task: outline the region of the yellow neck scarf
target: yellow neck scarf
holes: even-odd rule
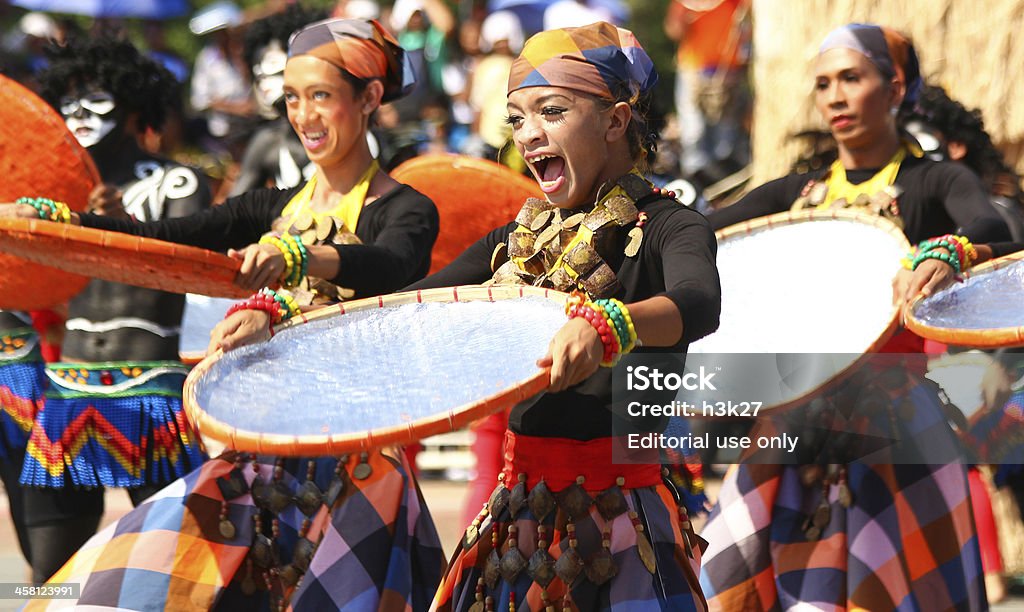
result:
[[[822,210],[828,209],[838,200],[845,200],[847,205],[853,205],[861,195],[869,197],[881,191],[894,183],[902,162],[907,154],[907,149],[902,145],[887,164],[867,181],[854,185],[847,180],[846,170],[838,158],[832,165],[826,183],[829,187],[824,201],[817,205],[817,209]]]
[[[354,187],[348,192],[342,195],[331,209],[323,211],[309,211],[315,221],[319,222],[327,217],[333,217],[344,222],[345,227],[349,232],[354,233],[371,183],[379,168],[378,160],[374,159]],[[289,202],[281,213],[282,218],[288,219],[281,231],[288,231],[296,221],[300,214],[309,209],[316,184],[317,177],[315,174],[307,183]]]

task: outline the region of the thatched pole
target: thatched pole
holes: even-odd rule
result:
[[[807,128],[826,128],[811,104],[812,64],[818,44],[830,29],[848,22],[870,22],[892,26],[910,35],[918,50],[927,82],[944,86],[951,96],[970,108],[981,108],[988,131],[1007,156],[1007,162],[1024,171],[1024,81],[1018,77],[1024,64],[1024,0],[753,0],[753,73],[755,92],[753,139],[755,185],[786,173],[798,150],[787,136]]]

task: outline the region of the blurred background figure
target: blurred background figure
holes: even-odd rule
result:
[[[476,136],[474,125],[476,114],[469,99],[472,77],[482,58],[480,39],[482,22],[481,11],[475,11],[460,22],[456,44],[451,46],[449,60],[443,71],[443,87],[449,103],[448,146],[449,151],[469,154],[480,149],[480,140]]]
[[[393,5],[387,24],[403,48],[416,79],[416,85],[409,95],[382,107],[378,117],[381,130],[373,131],[380,141],[382,167],[392,168],[406,160],[428,150],[446,151],[445,129],[448,119],[447,100],[444,94],[443,72],[448,60],[447,39],[456,26],[455,17],[443,0],[397,0]]]
[[[332,17],[352,19],[380,19],[381,11],[379,4],[376,0],[339,0],[336,3],[331,15]]]
[[[477,65],[471,77],[469,101],[475,115],[474,130],[478,135],[478,148],[470,153],[480,157],[498,161],[511,137],[511,127],[507,122],[507,97],[505,93],[512,63],[521,50],[524,42],[524,36],[518,17],[509,11],[499,11],[490,14],[482,23],[480,37],[480,49],[484,55]],[[520,158],[518,154],[512,155],[510,150],[506,156],[513,159]],[[522,171],[525,167],[520,161],[515,169]]]
[[[941,86],[926,85],[923,89],[913,117],[907,122],[907,129],[918,141],[925,153],[933,159],[959,161],[977,174],[991,195],[991,201],[1006,223],[1015,242],[1024,241],[1024,200],[1020,186],[1020,178],[1005,162],[1002,154],[995,146],[985,127],[981,111],[977,109],[969,110],[959,102],[951,98]]]
[[[190,102],[193,110],[205,116],[208,131],[213,138],[227,145],[245,133],[245,128],[252,120],[254,113],[254,105],[251,98],[249,82],[242,57],[240,36],[236,29],[242,22],[242,11],[230,1],[221,1],[210,5],[195,14],[189,23],[190,32],[198,36],[207,36],[208,40],[197,56],[193,68],[191,83]]]
[[[147,56],[156,61],[170,72],[180,84],[189,81],[190,69],[186,60],[167,45],[165,25],[162,21],[152,19],[143,21],[142,28],[143,37],[147,51]]]
[[[51,41],[63,43],[64,36],[56,21],[46,14],[38,12],[30,12],[25,14],[17,21],[17,25],[9,30],[2,40],[3,55],[0,59],[0,72],[23,83],[32,89],[36,89],[35,75],[46,67],[48,63],[44,51],[45,46]]]
[[[664,24],[665,35],[677,43],[675,105],[680,127],[681,151],[680,170],[699,190],[746,166],[750,161],[749,131],[746,125],[751,103],[747,80],[748,47],[749,43],[748,21],[750,0],[673,0],[669,6]]]
[[[579,27],[600,21],[604,21],[620,25],[628,18],[628,12],[622,3],[609,0],[598,1],[594,0],[558,0],[550,5],[544,12],[543,23],[544,30],[548,30],[569,27]]]
[[[327,17],[325,10],[304,9],[300,4],[291,4],[284,11],[253,22],[246,30],[244,40],[244,58],[251,71],[253,95],[258,112],[263,121],[250,139],[241,160],[239,172],[228,194],[232,196],[263,187],[274,186],[284,189],[294,187],[307,180],[313,171],[301,142],[288,122],[284,107],[284,69],[287,58],[287,46],[290,35],[307,24]],[[348,5],[357,4],[351,0]]]

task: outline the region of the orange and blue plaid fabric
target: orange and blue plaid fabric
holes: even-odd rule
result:
[[[508,82],[508,93],[527,87],[564,87],[610,100],[617,100],[623,95],[644,94],[656,84],[658,76],[653,63],[632,32],[605,22],[598,22],[586,26],[545,31],[535,35],[527,41],[522,52],[513,64]]]
[[[411,90],[415,82],[414,74],[402,48],[391,34],[377,20],[329,19],[310,24],[293,34],[289,41],[288,58],[304,55],[310,55],[327,62],[363,80],[381,79],[385,89],[383,101],[387,102],[403,96]]]
[[[317,540],[314,556],[300,582],[291,588],[289,610],[426,610],[440,580],[445,561],[434,525],[403,451],[389,448],[371,453],[366,460],[372,467],[371,475],[361,480],[353,477],[354,459],[344,464],[346,487],[333,506],[322,505],[309,519],[293,504],[276,516],[258,508],[249,492],[228,501],[219,483],[238,468],[250,489],[257,477],[271,483],[277,471],[275,457],[263,457],[254,464],[248,457],[240,469],[234,463],[237,456],[233,451],[205,463],[199,469],[174,482],[92,537],[49,581],[50,586],[80,584],[78,600],[30,600],[25,611],[67,609],[112,610],[276,610],[264,588],[248,594],[244,586],[246,574],[262,580],[261,570],[247,563],[255,536],[255,516],[277,523],[274,548],[277,561],[286,566],[302,534]],[[310,477],[322,491],[327,491],[339,460],[333,457],[286,459],[278,481],[294,495]],[[225,516],[238,528],[227,538],[218,525]],[[306,465],[312,460],[317,468],[309,472]]]
[[[859,460],[844,464],[853,505],[845,508],[835,485],[828,488],[827,504],[831,518],[816,540],[807,537],[805,519],[822,504],[823,486],[804,486],[799,465],[743,463],[727,475],[720,490],[717,504],[701,534],[710,544],[702,559],[701,584],[711,610],[975,610],[986,609],[980,551],[974,524],[965,464],[955,460],[940,464],[898,463],[894,449],[929,456],[959,456],[959,444],[930,382],[917,382],[894,398],[891,405],[870,420],[888,420],[899,428],[886,439],[900,441],[871,454],[871,462]],[[769,437],[790,429],[779,418],[760,420],[750,437]],[[839,437],[821,440],[821,449],[838,444]],[[845,435],[853,429],[845,425],[835,429]],[[869,418],[855,412],[853,420]]]

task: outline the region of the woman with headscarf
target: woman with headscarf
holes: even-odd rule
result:
[[[490,232],[444,269],[410,288],[417,289],[493,281],[582,291],[570,299],[569,320],[553,339],[539,366],[551,366],[550,388],[537,402],[512,408],[505,438],[504,466],[488,503],[469,526],[433,603],[436,610],[703,610],[705,605],[695,577],[701,551],[685,511],[663,480],[658,458],[625,448],[626,431],[650,431],[664,423],[631,415],[612,396],[612,365],[636,344],[647,360],[685,351],[688,344],[716,329],[721,304],[714,238],[704,218],[655,189],[640,173],[652,142],[643,113],[658,74],[633,34],[604,22],[536,34],[513,63],[508,83],[507,113],[514,141],[548,199],[528,199],[514,222]],[[631,352],[616,367],[621,372],[642,355]]]
[[[986,605],[977,540],[975,535],[965,467],[934,385],[924,378],[923,340],[904,330],[880,350],[893,354],[883,367],[880,358],[841,388],[807,409],[853,419],[838,435],[816,445],[808,434],[807,465],[771,465],[754,462],[750,456],[724,480],[716,509],[702,535],[710,542],[700,579],[712,609],[774,610],[799,608],[893,610],[983,609]],[[917,58],[910,40],[896,31],[875,25],[853,24],[836,29],[825,38],[815,62],[815,102],[838,144],[838,159],[824,171],[784,177],[757,188],[738,203],[710,216],[716,229],[751,218],[792,209],[846,207],[889,218],[899,225],[912,243],[947,233],[960,233],[975,241],[1002,240],[1009,235],[976,176],[962,166],[923,159],[916,147],[900,138],[899,119],[913,105],[921,84]],[[871,439],[859,448],[849,441],[860,427],[870,427],[880,440],[896,440],[862,461]],[[752,436],[787,427],[794,432],[797,416],[760,420]],[[922,273],[945,262],[929,259],[921,263]],[[851,407],[843,402],[852,397],[857,402]],[[797,411],[806,421],[810,412]]]
[[[311,609],[425,609],[444,568],[438,537],[407,460],[399,449],[387,448],[340,457],[275,458],[230,451],[174,483],[89,541],[50,581],[81,584],[77,605],[124,609]],[[213,347],[232,348],[242,332],[267,335],[269,324],[294,315],[299,304],[391,292],[426,275],[438,229],[438,214],[430,199],[384,174],[371,154],[365,137],[370,117],[382,102],[400,97],[412,84],[401,47],[376,21],[335,20],[312,23],[292,36],[284,75],[286,112],[317,172],[307,183],[288,190],[266,189],[246,193],[202,214],[145,224],[87,214],[67,216],[85,226],[130,233],[212,249],[226,249],[243,263],[235,283],[256,290],[276,280],[292,288],[292,296],[265,290],[239,305],[214,333]],[[6,212],[38,216],[36,208],[20,206]]]

